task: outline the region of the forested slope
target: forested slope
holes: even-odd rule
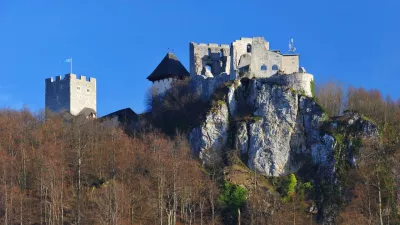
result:
[[[210,111],[216,112],[225,104],[217,99],[210,103],[202,102],[197,96],[185,94],[185,90],[167,94],[165,100],[152,105],[154,113],[149,116],[141,129],[128,136],[119,128],[109,126],[97,120],[81,120],[65,121],[60,117],[54,116],[46,119],[26,109],[17,111],[3,109],[0,113],[0,223],[5,224],[237,224],[240,219],[241,224],[315,224],[319,223],[356,224],[399,224],[398,214],[400,178],[399,153],[400,119],[400,101],[382,97],[379,91],[350,88],[345,92],[337,82],[318,86],[316,100],[330,117],[324,118],[330,126],[320,127],[334,136],[336,147],[334,156],[336,180],[331,184],[318,182],[312,172],[316,170],[312,163],[282,175],[271,177],[254,170],[236,145],[223,145],[223,154],[218,164],[205,164],[190,147],[187,136],[193,129],[200,126]],[[348,126],[341,127],[341,122],[353,119],[377,125],[379,133],[378,141],[367,138],[355,139],[349,138]],[[230,129],[234,124],[261,121],[258,116],[248,116],[244,113],[226,125]],[[349,146],[359,146],[361,150],[353,162],[346,159],[353,158],[341,153],[347,152]],[[328,220],[322,214],[321,201],[325,208],[332,202],[335,214]],[[227,132],[227,143],[234,143],[234,134]],[[352,114],[344,113],[345,109],[350,109]]]

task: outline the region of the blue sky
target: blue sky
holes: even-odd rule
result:
[[[335,79],[352,86],[378,89],[394,98],[400,98],[400,1],[394,0],[333,0],[279,0],[239,1],[205,0],[201,1],[187,0],[178,1],[170,0],[144,1],[122,0],[0,0],[0,107],[20,108],[23,104],[35,111],[44,108],[44,78],[69,73],[69,65],[60,61],[72,56],[74,73],[90,76],[97,78],[97,100],[98,112],[100,116],[122,108],[130,107],[137,112],[141,112],[145,109],[144,102],[145,95],[151,84],[145,78],[151,73],[171,47],[185,66],[189,70],[189,42],[228,44],[241,37],[264,36],[272,48],[287,51],[288,40],[293,37],[295,41],[297,52],[301,54],[301,65],[314,75],[317,83]]]

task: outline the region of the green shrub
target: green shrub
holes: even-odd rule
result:
[[[240,208],[244,203],[247,197],[248,191],[244,188],[240,186],[227,182],[225,182],[222,188],[220,197],[220,201],[233,211],[234,211]]]
[[[316,98],[315,85],[315,84],[314,80],[312,80],[310,81],[310,85],[311,93],[313,98]]]
[[[221,106],[227,103],[224,102],[226,101],[220,100],[218,100],[217,103],[220,107]]]
[[[260,116],[254,116],[253,118],[255,122],[261,121],[262,119],[262,117]]]
[[[277,186],[277,190],[281,195],[283,197],[283,201],[285,201],[285,202],[291,199],[291,197],[296,191],[297,183],[297,179],[295,175],[294,174],[290,174],[289,176],[281,178],[278,182]]]
[[[311,183],[310,182],[306,182],[302,184],[301,184],[298,191],[300,196],[300,199],[303,200],[305,199],[306,195],[306,194],[310,193],[313,189],[313,187]]]
[[[290,174],[289,176],[289,180],[287,186],[287,194],[288,196],[294,194],[295,192],[295,191],[297,184],[297,180],[294,174]]]
[[[322,121],[328,121],[329,120],[329,116],[328,113],[324,112],[323,111],[321,118],[322,116]]]

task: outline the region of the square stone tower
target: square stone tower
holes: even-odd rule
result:
[[[81,115],[94,118],[96,117],[96,78],[90,78],[88,79],[84,76],[77,77],[76,74],[66,74],[64,78],[61,76],[57,76],[54,81],[52,77],[45,80],[45,105],[46,109],[57,113],[68,112],[74,116]]]

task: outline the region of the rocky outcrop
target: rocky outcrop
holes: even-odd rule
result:
[[[271,79],[244,79],[240,82],[236,81],[226,86],[223,100],[214,100],[215,106],[207,113],[206,118],[201,126],[194,128],[190,134],[190,142],[193,150],[198,153],[205,164],[220,163],[223,159],[225,150],[237,149],[242,160],[250,169],[255,170],[267,176],[282,176],[298,172],[305,168],[310,168],[305,176],[314,181],[317,188],[325,188],[327,184],[336,193],[343,192],[340,179],[343,175],[343,168],[339,167],[347,164],[356,168],[358,155],[361,150],[359,145],[361,137],[372,137],[379,138],[378,130],[374,123],[357,113],[348,111],[339,117],[329,118],[320,105],[311,98],[287,86],[271,82]],[[322,224],[334,224],[340,203],[328,199],[332,196],[324,196],[323,191],[315,191],[320,194],[316,198],[316,205],[312,211],[322,215]],[[217,93],[220,98],[221,93]]]
[[[248,88],[249,94],[247,100],[249,104],[254,106],[253,116],[261,118],[250,125],[249,133],[248,164],[250,168],[254,167],[259,171],[269,176],[278,176],[286,174],[291,171],[289,162],[290,156],[290,142],[291,136],[294,131],[296,121],[298,104],[298,97],[296,93],[286,90],[280,86],[272,85],[255,80],[250,83]]]
[[[229,123],[228,116],[229,116],[228,107],[226,103],[220,100],[207,115],[203,124],[199,127],[193,129],[189,136],[190,144],[193,151],[198,154],[200,158],[204,163],[208,164],[217,163],[221,162],[222,158],[222,150],[226,144],[228,135],[228,127]]]
[[[340,117],[329,119],[321,107],[312,99],[286,86],[272,83],[270,79],[254,79],[250,80],[244,80],[240,83],[231,84],[226,90],[226,99],[218,101],[218,105],[214,107],[207,115],[203,125],[192,130],[190,137],[190,142],[194,151],[198,153],[205,163],[221,160],[223,149],[233,147],[237,149],[249,168],[254,169],[268,176],[282,176],[298,171],[303,165],[310,163],[323,167],[327,177],[332,177],[334,173],[334,151],[336,144],[334,132],[355,132],[361,135],[378,136],[377,130],[374,124],[364,119],[358,114],[349,112]],[[232,143],[227,143],[228,137],[228,123],[233,123],[235,128],[229,132],[234,135]]]
[[[226,86],[223,100],[219,100],[217,104],[209,111],[203,124],[199,127],[193,129],[190,135],[190,142],[194,151],[198,152],[204,163],[219,163],[223,159],[225,150],[237,149],[242,160],[250,169],[254,169],[267,176],[282,176],[298,172],[305,168],[312,168],[305,176],[312,180],[318,188],[328,185],[336,193],[343,192],[340,179],[343,175],[343,168],[339,167],[347,164],[356,168],[358,155],[360,151],[360,137],[379,138],[378,130],[374,123],[357,113],[349,111],[338,117],[329,118],[320,105],[313,99],[305,95],[304,91],[299,91],[283,84],[278,84],[269,78],[264,79],[244,79],[240,82],[236,81]],[[324,196],[322,191],[315,190],[321,195],[316,197],[316,205],[312,211],[322,215],[322,224],[334,224],[340,203],[328,200],[332,196]]]
[[[311,155],[311,145],[318,145],[318,153],[327,152],[323,148],[325,144],[319,133],[319,125],[322,120],[326,119],[320,107],[308,97],[303,96],[287,87],[270,83],[268,79],[258,79],[256,80],[250,80],[248,84],[244,84],[236,89],[236,95],[239,96],[238,101],[246,101],[246,104],[235,103],[239,106],[247,105],[247,108],[252,108],[252,111],[247,113],[256,120],[244,122],[240,121],[237,126],[236,145],[242,155],[246,153],[247,164],[250,168],[254,168],[268,176],[279,176],[288,174],[297,171],[306,161],[299,156],[304,155]],[[235,115],[239,117],[242,115]]]

